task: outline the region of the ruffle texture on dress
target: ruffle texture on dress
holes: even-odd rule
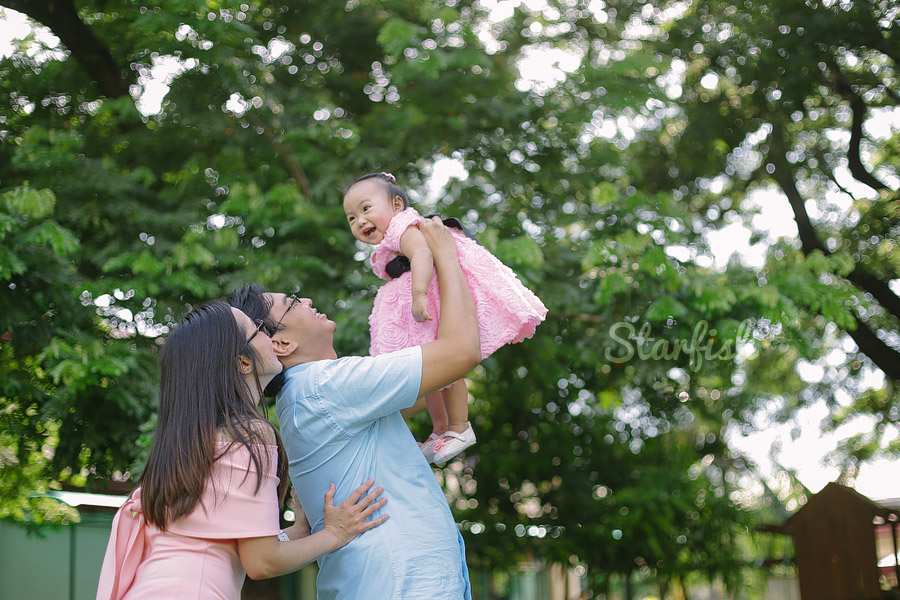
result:
[[[544,320],[547,310],[539,298],[521,283],[515,273],[484,248],[458,230],[450,229],[456,244],[462,271],[471,291],[476,309],[481,339],[482,358],[486,358],[503,345],[519,342],[532,336],[538,324]],[[379,290],[369,319],[371,336],[370,354],[377,355],[403,348],[425,344],[435,340],[439,324],[440,294],[436,275],[432,278],[428,290],[428,308],[435,320],[418,323],[412,316],[411,273],[405,273],[397,279],[390,279],[385,270],[386,265],[400,253],[400,239],[407,228],[418,223],[421,217],[415,209],[408,208],[394,216],[382,242],[376,248],[371,258],[371,264],[376,275],[388,280]]]

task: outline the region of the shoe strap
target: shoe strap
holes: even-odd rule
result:
[[[443,434],[443,438],[451,437],[464,442],[468,441],[464,436],[465,432],[459,433],[461,432],[456,432],[452,430],[449,430]]]

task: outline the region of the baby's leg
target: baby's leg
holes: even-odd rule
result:
[[[449,420],[448,429],[460,433],[466,431],[469,426],[468,419],[468,394],[464,379],[459,379],[450,386],[442,391],[444,404],[446,407],[446,414]]]
[[[468,420],[468,393],[464,381],[461,379],[442,391],[446,406],[449,420],[449,428],[442,437],[440,447],[435,444],[435,452],[433,458],[434,464],[443,464],[471,446],[476,443],[476,437]]]
[[[444,397],[441,391],[436,391],[426,396],[426,406],[431,418],[433,426],[433,433],[439,436],[446,432],[449,424],[448,413],[445,403]]]

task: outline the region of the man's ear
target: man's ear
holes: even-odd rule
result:
[[[245,375],[253,373],[253,364],[249,357],[245,355],[239,355],[237,358],[237,365],[240,372]]]
[[[279,358],[289,356],[295,352],[299,345],[298,342],[286,340],[278,336],[277,336],[271,340],[273,345],[275,355]]]

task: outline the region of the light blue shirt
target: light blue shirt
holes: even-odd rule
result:
[[[277,402],[277,411],[290,467],[290,476],[314,533],[323,528],[324,493],[332,482],[336,485],[335,504],[342,503],[361,483],[373,477],[389,502],[371,518],[388,512],[389,520],[319,560],[318,600],[418,600],[425,599],[470,600],[471,594],[463,541],[441,488],[399,411],[415,404],[421,380],[422,356],[419,346],[374,357],[351,357],[300,364],[287,370],[284,388]]]

